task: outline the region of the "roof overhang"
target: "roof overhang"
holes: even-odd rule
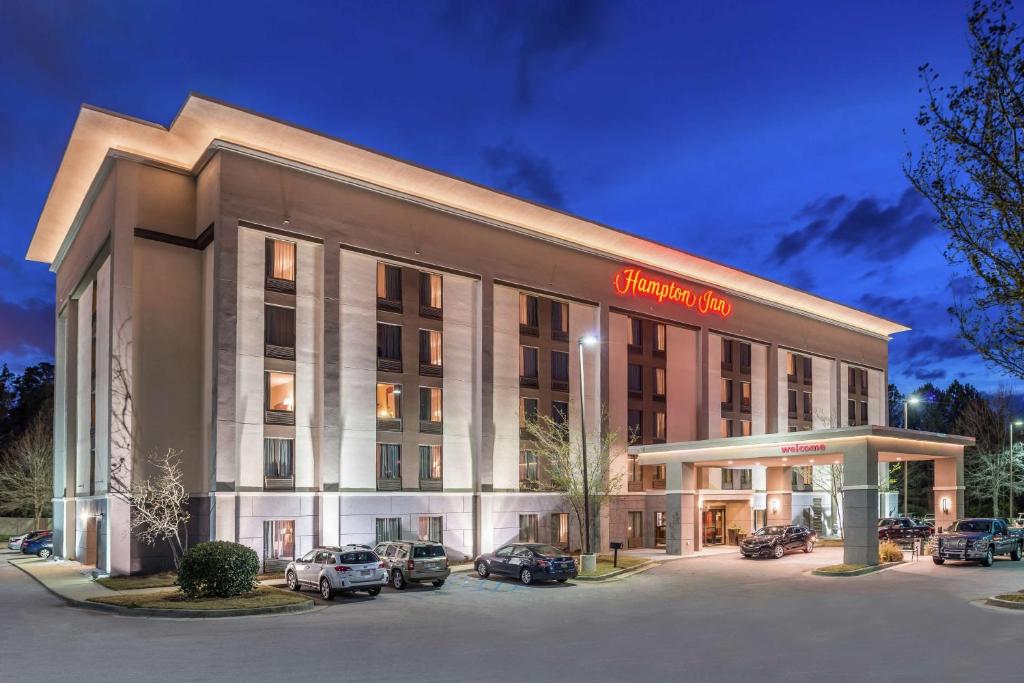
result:
[[[192,93],[169,128],[88,106],[82,107],[35,230],[26,258],[52,264],[75,234],[73,228],[83,212],[91,187],[110,154],[144,159],[174,169],[193,172],[215,140],[319,169],[428,203],[441,205],[498,225],[506,225],[554,241],[575,246],[705,284],[882,337],[910,330],[904,325],[628,233],[537,204],[334,138]]]
[[[861,444],[870,443],[877,453],[879,461],[929,460],[960,455],[965,447],[974,445],[975,438],[879,426],[860,426],[855,427],[725,438],[644,446],[632,446],[627,451],[632,455],[637,455],[640,465],[650,465],[676,463],[689,463],[705,466],[731,467],[824,465],[843,462],[844,452]]]

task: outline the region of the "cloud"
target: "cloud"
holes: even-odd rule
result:
[[[511,193],[521,195],[545,205],[562,208],[564,203],[564,197],[556,181],[550,161],[546,158],[530,151],[520,144],[507,140],[503,144],[485,148],[482,153],[483,159],[494,181],[498,187]]]
[[[922,381],[931,381],[944,379],[947,374],[945,370],[936,368],[931,370],[922,369],[918,369],[913,372],[912,375],[915,379]]]
[[[933,305],[937,305],[937,302],[929,302],[922,296],[901,297],[884,294],[875,294],[870,292],[861,295],[858,300],[858,306],[868,311],[885,318],[906,324],[912,323],[918,319],[920,310],[931,311]]]
[[[0,300],[0,321],[4,321],[0,328],[0,354],[18,356],[36,353],[41,353],[52,356],[54,335],[54,304],[37,299],[31,299],[22,303],[14,303]]]
[[[933,213],[922,197],[912,188],[907,188],[895,203],[886,205],[875,197],[866,197],[852,203],[844,194],[820,198],[800,210],[795,217],[808,223],[802,228],[786,232],[778,239],[769,259],[776,264],[785,264],[812,247],[829,249],[846,256],[862,253],[877,261],[893,261],[903,258],[909,249],[935,232],[933,225]]]

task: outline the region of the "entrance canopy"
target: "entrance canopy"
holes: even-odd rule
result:
[[[845,540],[844,561],[850,563],[877,564],[878,463],[909,461],[933,461],[935,469],[935,513],[937,526],[947,526],[963,512],[963,449],[974,444],[974,438],[878,426],[852,427],[629,447],[629,454],[637,456],[640,465],[666,465],[666,506],[670,522],[666,542],[667,552],[675,554],[694,552],[701,546],[698,509],[700,473],[703,468],[747,468],[764,466],[767,470],[768,524],[792,524],[791,468],[842,464],[843,522]]]

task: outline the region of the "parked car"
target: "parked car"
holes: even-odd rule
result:
[[[924,523],[905,517],[891,517],[879,519],[878,524],[878,540],[890,540],[894,541],[911,540],[930,537],[934,530]]]
[[[575,559],[564,551],[551,545],[536,543],[512,543],[501,547],[493,553],[479,555],[473,562],[479,577],[486,578],[490,575],[516,577],[526,586],[539,581],[547,581],[554,580],[561,583],[578,575],[578,569]]]
[[[1019,561],[1024,553],[1024,540],[1018,535],[1011,534],[1005,521],[997,518],[972,518],[955,521],[946,532],[937,534],[933,552],[933,560],[935,564],[941,565],[947,560],[979,561],[985,567],[991,566],[996,555],[1009,555],[1012,560]]]
[[[338,593],[365,591],[372,596],[378,595],[388,580],[386,566],[372,550],[350,547],[316,547],[298,560],[294,560],[287,565],[285,572],[288,587],[295,592],[305,587],[316,588],[325,600],[330,600]]]
[[[450,568],[443,545],[429,541],[392,541],[379,544],[373,549],[386,566],[391,585],[398,590],[404,589],[409,583],[430,582],[436,587],[441,587],[450,574]]]
[[[34,531],[30,531],[22,535],[10,537],[8,543],[8,549],[13,550],[21,550],[22,544],[26,541],[37,537],[41,535],[53,533],[51,530],[38,530]]]
[[[788,552],[792,550],[802,550],[806,553],[812,552],[816,543],[816,532],[806,527],[800,526],[767,526],[761,528],[742,540],[740,547],[741,554],[745,557],[772,557],[777,559],[781,558]]]
[[[35,555],[43,559],[49,558],[52,554],[53,547],[52,540],[52,533],[49,532],[36,536],[27,541],[23,541],[21,548],[21,553],[29,555]]]

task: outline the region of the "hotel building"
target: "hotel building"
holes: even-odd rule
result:
[[[643,465],[625,447],[849,426],[886,424],[887,343],[901,325],[645,239],[194,94],[168,128],[89,107],[81,109],[27,256],[51,264],[57,278],[54,552],[117,574],[149,570],[167,561],[161,549],[141,545],[130,536],[128,504],[114,494],[117,483],[150,476],[149,457],[172,449],[180,454],[191,502],[190,540],[233,540],[253,547],[268,564],[300,555],[315,544],[364,543],[410,535],[440,540],[453,555],[471,555],[517,538],[579,548],[575,522],[521,424],[541,414],[567,421],[572,431],[600,429],[602,412],[618,441],[611,473],[621,484],[594,524],[599,546],[660,547],[666,539],[666,465]],[[769,481],[764,467],[700,468],[701,543],[721,543],[766,522],[766,497],[775,487],[793,488],[792,519],[828,526],[829,511],[810,468],[797,468],[789,481]],[[578,341],[593,334],[601,343],[585,348]]]

